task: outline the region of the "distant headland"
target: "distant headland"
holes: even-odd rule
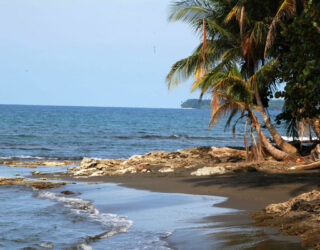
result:
[[[190,99],[188,99],[181,104],[181,108],[188,109],[210,109],[211,105],[211,100],[207,99],[209,100]]]

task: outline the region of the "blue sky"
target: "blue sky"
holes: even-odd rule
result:
[[[198,97],[198,93],[190,94],[190,84],[185,84],[168,92],[165,81],[165,77],[174,62],[190,54],[198,44],[198,39],[185,24],[177,23],[167,23],[169,0],[22,0],[0,0],[0,103],[7,104],[75,105],[88,106],[141,107],[178,107],[183,100]]]

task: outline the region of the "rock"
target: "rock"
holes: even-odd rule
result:
[[[24,167],[29,168],[37,168],[37,166],[33,165],[27,165]]]
[[[98,164],[98,160],[89,158],[83,158],[83,161],[82,159],[80,166],[82,167],[80,168],[86,169],[94,167]]]
[[[140,159],[144,156],[140,155],[135,155],[131,156],[128,160],[129,161],[137,161],[142,160]]]
[[[136,167],[137,172],[144,173],[152,172],[151,168],[150,168],[149,164],[142,164]]]
[[[306,248],[313,248],[320,249],[320,192],[316,190],[311,192],[302,194],[286,202],[276,204],[272,204],[266,207],[265,209],[252,213],[252,217],[258,226],[266,226],[279,227],[284,234],[301,236],[302,242],[302,246]]]
[[[164,167],[160,169],[159,172],[163,173],[167,173],[174,172],[174,171],[175,170],[170,167]]]
[[[38,175],[42,174],[38,171],[34,171],[30,173],[33,175]]]
[[[66,190],[67,191],[61,191],[61,194],[67,195],[71,195],[76,194],[74,192]]]
[[[302,194],[286,202],[277,204],[272,204],[266,207],[265,209],[267,214],[278,214],[281,216],[289,212],[290,211],[294,211],[297,209],[292,210],[293,205],[296,204],[297,201],[304,201],[309,202],[315,200],[320,200],[320,192],[316,190],[313,191],[308,193],[306,193]]]
[[[41,165],[48,166],[65,166],[66,164],[64,162],[54,161],[42,161]]]
[[[314,161],[319,161],[320,159],[320,144],[318,144],[311,152],[311,156]]]
[[[67,183],[61,182],[50,182],[32,181],[26,180],[22,177],[12,178],[6,178],[0,177],[0,186],[3,185],[24,185],[34,187],[40,189],[47,189],[59,187],[66,184]]]
[[[103,171],[98,171],[96,172],[95,172],[90,175],[91,177],[104,176],[105,175]]]
[[[227,168],[223,167],[204,167],[199,169],[194,172],[191,173],[191,175],[198,176],[218,175],[224,174],[232,172],[232,171],[227,170]]]
[[[232,173],[251,172],[256,172],[257,170],[256,168],[250,165],[246,165],[242,166],[241,165],[239,166],[224,166],[206,167],[200,168],[197,170],[191,173],[191,175],[199,176],[218,175],[228,174]]]

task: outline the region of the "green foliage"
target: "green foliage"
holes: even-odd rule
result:
[[[284,120],[292,123],[292,118],[298,121],[307,118],[317,118],[320,114],[320,50],[319,46],[320,36],[320,30],[317,28],[320,27],[320,2],[310,1],[301,14],[295,17],[291,24],[287,25],[282,24],[282,30],[275,47],[274,54],[279,59],[278,73],[279,79],[286,83],[284,91],[277,93],[277,97],[283,97],[285,100],[284,110],[282,114],[278,116],[278,120]]]
[[[301,119],[319,117],[320,101],[320,51],[318,44],[320,40],[320,5],[319,1],[307,0],[283,0],[279,1],[267,0],[177,0],[172,2],[170,12],[169,21],[182,21],[189,24],[202,41],[196,50],[189,56],[175,63],[167,76],[168,88],[176,86],[194,76],[193,90],[201,90],[200,100],[204,94],[212,94],[212,125],[223,116],[229,115],[228,124],[236,113],[241,113],[241,117],[247,115],[248,120],[253,108],[268,116],[264,109],[269,106],[269,102],[275,97],[285,101],[284,111],[277,119],[289,121],[289,126],[293,131]],[[286,84],[285,91],[277,92],[277,85],[282,82]],[[268,128],[274,130],[271,123]],[[285,143],[280,142],[279,147]],[[267,124],[269,119],[264,119]]]

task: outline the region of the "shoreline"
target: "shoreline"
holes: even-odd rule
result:
[[[75,178],[67,174],[58,174],[41,175],[41,177],[64,181],[94,183],[108,183],[117,184],[124,187],[155,192],[166,193],[176,193],[198,195],[218,196],[227,198],[227,200],[218,204],[214,204],[215,207],[229,208],[239,210],[230,213],[204,218],[207,221],[219,223],[217,227],[250,229],[259,231],[262,241],[248,249],[261,249],[258,247],[264,247],[264,249],[306,249],[301,246],[301,240],[299,236],[289,236],[281,234],[278,227],[257,227],[251,216],[252,212],[262,209],[271,203],[283,202],[293,197],[298,193],[304,193],[320,186],[310,183],[312,177],[309,174],[297,175],[289,177],[289,183],[279,183],[277,177],[256,173],[251,173],[248,179],[248,172],[239,177],[239,173],[227,176],[205,177],[192,177],[166,176],[160,177],[142,175],[107,176],[101,177]],[[212,236],[223,241],[226,245],[224,249],[229,249],[229,242],[240,241],[241,237],[252,237],[251,233],[241,232],[243,233],[228,232],[215,235]],[[181,246],[181,238],[169,238],[170,246]],[[270,179],[263,185],[255,185],[266,179]],[[320,174],[317,179],[320,181]],[[301,180],[301,184],[296,182]],[[271,183],[277,183],[271,186]],[[39,176],[31,176],[34,178]]]
[[[226,197],[226,201],[213,206],[240,210],[236,215],[225,215],[224,219],[218,220],[234,227],[256,228],[256,224],[251,217],[251,213],[263,209],[270,204],[281,203],[301,194],[315,190],[320,190],[320,170],[298,171],[291,171],[293,163],[283,163],[270,160],[261,162],[245,162],[244,157],[245,151],[231,148],[197,147],[173,152],[155,151],[142,155],[134,155],[127,159],[96,159],[84,158],[78,167],[70,166],[68,172],[58,173],[42,173],[38,171],[33,171],[30,177],[45,180],[49,179],[75,182],[98,183],[111,183],[130,188],[163,193],[177,193],[199,195],[208,195]],[[28,167],[30,162],[11,162],[12,167]],[[286,242],[288,237],[281,236],[279,231],[273,234],[280,238],[275,243],[274,247],[280,242]],[[66,167],[67,163],[52,162],[52,165],[56,164]],[[231,235],[224,236],[229,238],[231,243],[233,239]],[[298,236],[288,238],[297,240]],[[287,249],[304,249],[296,247]],[[39,167],[44,163],[39,161]]]
[[[77,178],[65,173],[61,173],[34,175],[29,177],[36,178],[44,178],[74,182],[111,183],[130,188],[166,193],[176,193],[200,195],[208,195],[219,196],[228,198],[228,200],[217,205],[221,207],[252,211],[262,209],[269,204],[283,202],[288,200],[300,194],[311,191],[316,189],[320,190],[320,172],[315,171],[285,174],[256,172],[250,173],[239,173],[227,175],[211,176],[173,176],[169,175],[157,176],[149,174],[126,174],[119,176],[107,176],[87,177]]]

